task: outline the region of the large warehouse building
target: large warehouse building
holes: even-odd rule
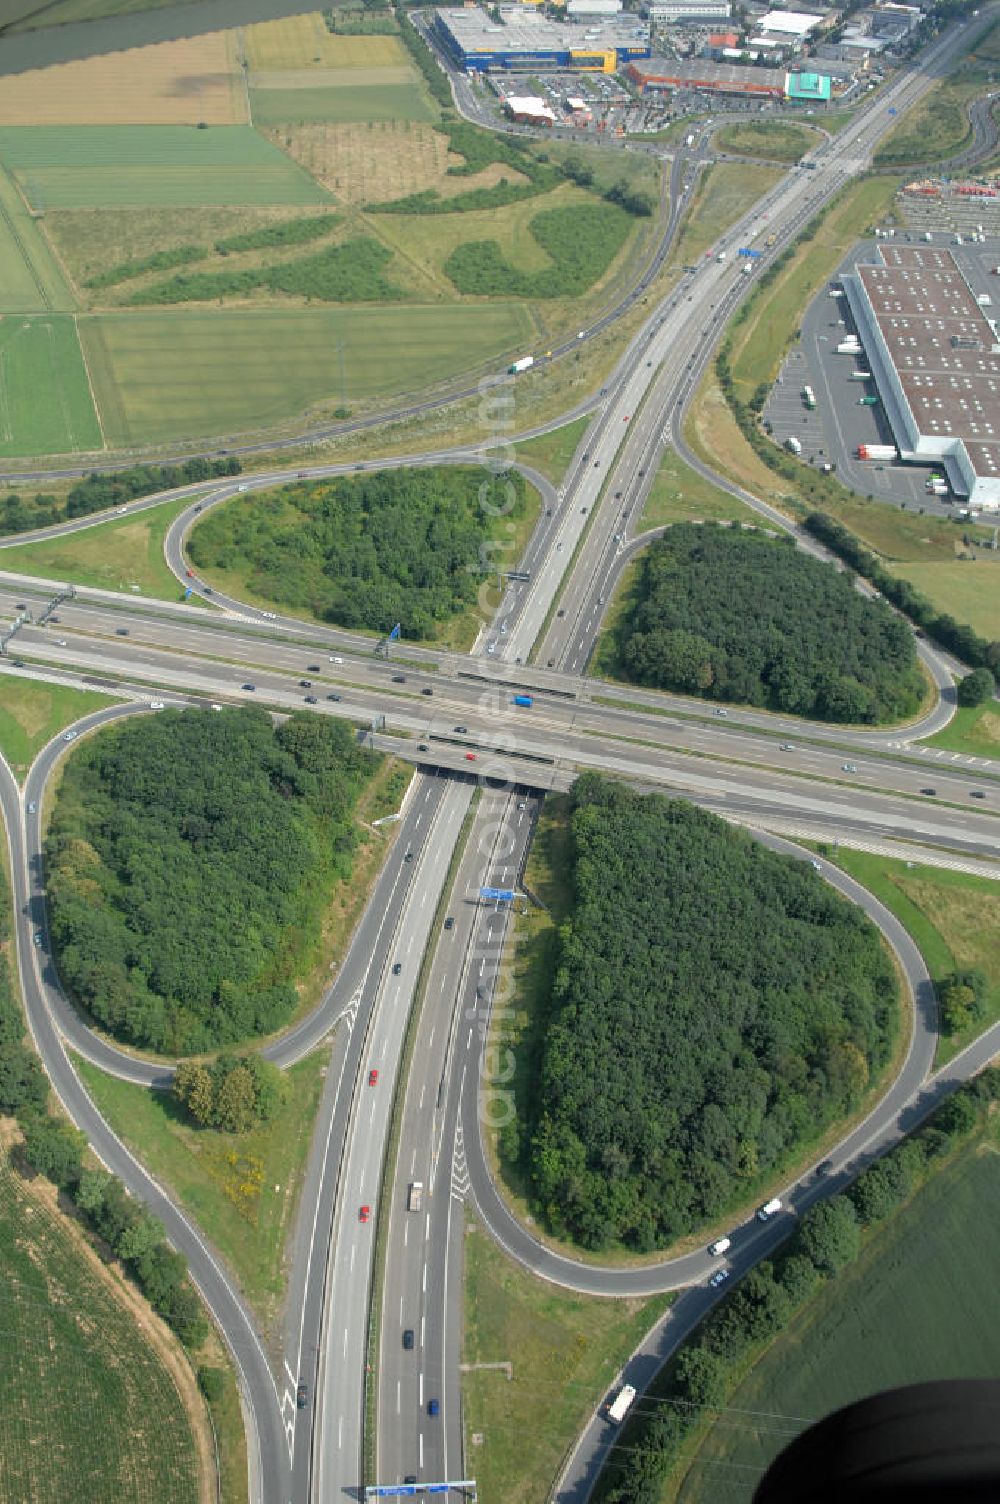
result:
[[[704,59],[682,60],[670,58],[651,58],[628,65],[628,77],[645,92],[664,90],[700,91],[781,100],[806,100],[823,102],[830,99],[830,79],[824,75],[788,73],[784,70],[734,64],[718,63]]]
[[[553,21],[525,7],[500,12],[502,24],[497,24],[485,10],[478,8],[436,10],[432,26],[434,36],[444,51],[457,65],[469,71],[548,71],[560,69],[609,73],[631,59],[649,57],[649,27],[632,15],[607,20],[589,17],[576,23]]]
[[[947,247],[882,245],[879,264],[858,264],[842,280],[864,351],[902,459],[942,463],[954,492],[968,497],[971,506],[1000,510],[1000,342]]]

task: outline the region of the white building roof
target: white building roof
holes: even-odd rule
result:
[[[804,36],[821,23],[822,18],[812,14],[789,11],[769,11],[759,20],[758,25],[761,31],[799,37]]]

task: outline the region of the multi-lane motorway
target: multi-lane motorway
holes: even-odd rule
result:
[[[925,653],[943,699],[916,725],[892,732],[815,727],[750,711],[708,712],[703,703],[581,679],[605,603],[616,582],[664,442],[680,445],[679,416],[717,335],[750,280],[734,271],[732,248],[765,229],[783,245],[865,161],[896,110],[910,106],[967,34],[951,31],[837,138],[815,152],[815,170],[794,169],[720,244],[728,259],[709,259],[650,313],[597,401],[597,413],[558,491],[534,476],[544,499],[538,528],[496,615],[484,622],[475,657],[402,649],[386,663],[355,635],[275,619],[213,594],[189,570],[183,542],[192,519],[238,483],[203,487],[167,536],[167,562],[216,612],[80,590],[45,627],[26,620],[11,646],[27,667],[2,671],[112,683],[132,698],[78,727],[145,710],[142,701],[261,702],[283,712],[302,705],[302,677],[311,679],[319,710],[380,726],[373,740],[420,765],[399,820],[394,846],[339,972],[316,1011],[268,1051],[282,1065],[329,1040],[330,1061],[293,1244],[285,1327],[268,1353],[233,1282],[197,1233],[102,1122],[70,1068],[64,1042],[130,1079],[163,1086],[170,1070],[97,1038],[63,1000],[46,943],[40,839],[48,783],[68,742],[46,747],[21,790],[0,770],[0,794],[11,851],[18,957],[31,1029],[60,1096],[108,1164],[161,1215],[234,1350],[250,1424],[253,1497],[269,1502],[353,1495],[371,1469],[362,1455],[367,1400],[374,1404],[374,1475],[387,1481],[460,1477],[471,1464],[463,1457],[458,1382],[463,1203],[470,1195],[498,1239],[532,1269],[578,1288],[618,1294],[695,1283],[629,1369],[642,1381],[706,1305],[706,1255],[613,1273],[549,1253],[512,1217],[492,1184],[481,1129],[504,1100],[503,1057],[487,1034],[509,910],[477,901],[482,884],[517,887],[538,805],[531,788],[565,787],[580,768],[612,769],[642,785],[680,790],[735,820],[871,844],[897,839],[940,860],[990,869],[998,854],[999,768],[981,759],[931,760],[915,743],[951,714],[949,666]],[[933,1095],[995,1052],[991,1033],[939,1084],[929,1083],[934,1008],[926,972],[904,931],[832,869],[825,875],[872,912],[895,948],[915,996],[915,1026],[904,1068],[873,1115],[837,1151],[830,1180],[803,1179],[783,1194],[796,1212],[905,1127]],[[562,1495],[583,1501],[607,1435],[595,1420],[565,1472]],[[23,602],[36,620],[51,586],[0,575],[0,617],[10,620]],[[734,1236],[734,1269],[748,1269],[783,1231],[751,1224]],[[369,1348],[376,1229],[381,1215],[385,1252],[373,1346]],[[420,1179],[426,1191],[420,1212],[407,1210],[407,1186]],[[398,1154],[386,1160],[398,1081]],[[497,794],[487,780],[471,810],[472,774],[507,783]],[[463,821],[469,834],[452,878],[447,872]],[[240,479],[239,486],[273,485],[287,473]],[[676,224],[682,197],[675,163],[671,223]],[[295,1409],[295,1386],[310,1385],[310,1407]],[[511,704],[515,688],[534,695],[530,709]],[[787,522],[754,502],[775,527]]]

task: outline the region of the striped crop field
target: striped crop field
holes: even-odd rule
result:
[[[201,1430],[205,1423],[189,1367],[168,1338],[151,1341],[136,1319],[141,1306],[116,1275],[104,1270],[79,1233],[44,1190],[26,1186],[3,1159],[0,1169],[0,1262],[5,1273],[0,1288],[0,1391],[0,1495],[5,1500],[45,1504],[84,1499],[99,1504],[128,1499],[133,1504],[194,1504],[216,1497],[211,1478],[201,1475],[191,1416]],[[205,1438],[201,1460],[207,1463],[211,1442]]]
[[[10,316],[0,318],[0,456],[36,456],[102,449],[102,434],[94,408],[74,320],[70,315],[26,317]]]
[[[96,315],[80,319],[80,331],[108,443],[117,446],[203,435],[225,435],[291,419],[311,408],[329,414],[333,407],[430,386],[480,362],[499,362],[534,339],[534,327],[528,310],[514,302],[472,308],[456,306],[188,310]]]
[[[326,200],[327,194],[307,174],[260,134],[249,126],[222,126],[201,130],[193,126],[0,127],[0,162],[13,173],[33,209],[96,207],[137,207],[175,204],[310,204]]]

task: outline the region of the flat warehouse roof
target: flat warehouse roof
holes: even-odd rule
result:
[[[880,249],[883,265],[857,265],[855,271],[919,434],[928,439],[961,439],[975,473],[984,479],[1000,478],[1000,343],[948,248],[883,245]]]
[[[649,29],[635,17],[607,19],[591,15],[577,24],[552,21],[534,11],[501,11],[505,24],[497,25],[485,10],[475,9],[439,9],[436,14],[465,52],[525,53],[603,50],[641,46],[648,41]]]

